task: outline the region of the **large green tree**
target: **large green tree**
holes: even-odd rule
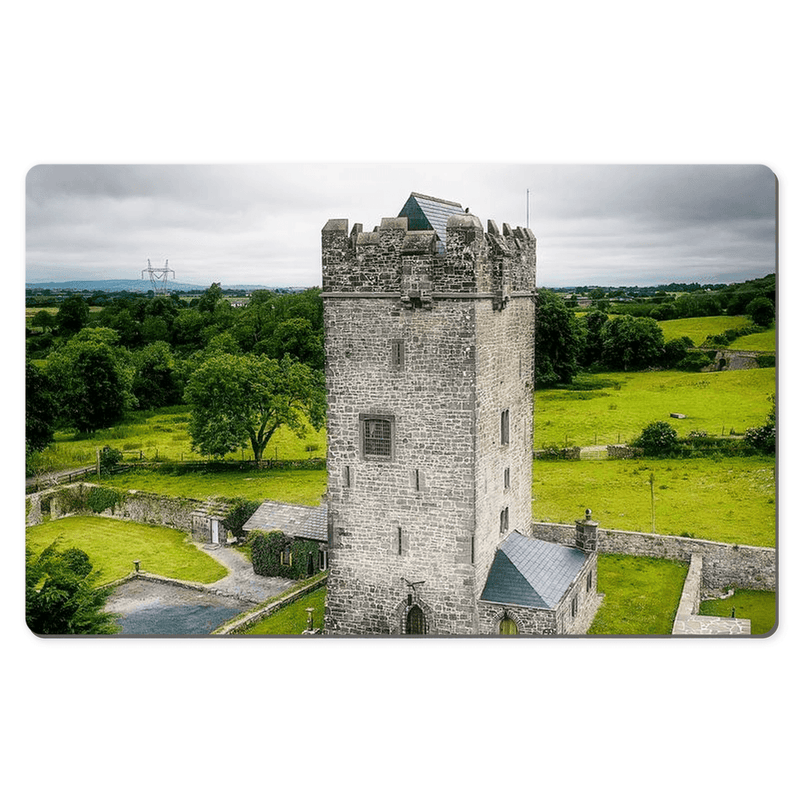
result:
[[[26,396],[26,452],[32,452],[41,451],[53,441],[56,408],[54,398],[54,388],[46,374],[28,360],[26,364],[25,388]]]
[[[636,370],[658,366],[663,358],[664,342],[663,333],[656,321],[650,318],[635,318],[629,315],[611,318],[604,324],[601,332],[602,346],[602,361],[609,369]]]
[[[283,424],[302,436],[307,429],[307,420],[317,430],[324,422],[325,402],[324,377],[321,373],[289,357],[277,361],[262,355],[242,355],[220,354],[210,358],[193,372],[183,397],[192,407],[189,429],[194,449],[205,455],[221,457],[249,444],[257,461],[262,460],[265,449],[275,431]]]
[[[772,323],[775,317],[775,311],[773,303],[767,298],[763,297],[758,297],[748,303],[746,307],[745,312],[756,325],[767,327]]]
[[[62,424],[76,428],[82,432],[92,432],[100,428],[109,427],[122,419],[126,410],[132,405],[133,397],[131,392],[134,370],[128,361],[127,352],[113,345],[117,339],[116,332],[106,328],[84,329],[72,338],[66,345],[48,359],[47,373],[56,389],[59,412]]]
[[[545,290],[538,292],[535,328],[535,381],[538,388],[561,383],[570,383],[578,369],[577,360],[581,347],[581,332],[573,312],[565,306],[564,302],[556,293]]]
[[[58,549],[56,541],[37,555],[26,548],[26,619],[29,629],[38,635],[81,634],[110,634],[118,631],[114,615],[103,610],[112,590],[108,588],[97,588],[96,577],[88,557],[83,551],[73,548],[62,551]]]
[[[132,390],[137,400],[139,408],[150,409],[180,403],[182,396],[182,385],[179,378],[175,359],[167,343],[158,340],[132,355],[135,368]]]
[[[78,332],[85,326],[89,319],[90,312],[88,304],[84,298],[80,295],[71,295],[63,301],[55,318],[55,322],[61,334],[69,336]]]

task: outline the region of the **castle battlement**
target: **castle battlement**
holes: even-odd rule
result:
[[[423,305],[433,300],[467,295],[473,299],[478,295],[493,299],[496,307],[503,307],[512,295],[531,295],[535,289],[536,240],[530,229],[518,227],[513,229],[505,222],[501,228],[490,219],[485,230],[478,216],[467,213],[457,213],[447,218],[445,240],[434,230],[410,230],[407,216],[386,217],[370,232],[364,232],[363,225],[356,223],[348,234],[349,221],[345,219],[330,219],[322,230],[323,293],[329,296],[341,293],[397,295],[404,299],[419,300]]]

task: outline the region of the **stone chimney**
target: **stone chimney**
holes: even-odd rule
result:
[[[598,523],[591,519],[591,509],[586,508],[585,518],[581,520],[576,520],[576,546],[586,552],[596,552],[598,549]]]

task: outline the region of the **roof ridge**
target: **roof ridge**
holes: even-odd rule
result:
[[[412,191],[411,196],[419,198],[425,199],[439,203],[456,207],[462,210],[463,213],[463,208],[460,203],[453,201],[446,200],[416,192]]]

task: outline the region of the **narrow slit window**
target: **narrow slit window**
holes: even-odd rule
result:
[[[403,555],[403,532],[401,527],[397,527],[397,555]]]
[[[344,484],[345,488],[351,488],[351,482],[352,478],[351,473],[351,467],[348,465],[344,467]]]
[[[396,369],[400,369],[404,367],[405,359],[405,342],[401,339],[395,339],[390,342],[391,362],[391,366]]]
[[[509,490],[511,485],[510,472],[510,467],[506,467],[504,470],[503,484],[505,490]]]
[[[509,410],[507,409],[501,413],[501,426],[500,435],[501,445],[508,445],[510,440],[509,431]]]
[[[500,512],[500,531],[501,535],[508,531],[509,523],[509,510],[507,506]]]

